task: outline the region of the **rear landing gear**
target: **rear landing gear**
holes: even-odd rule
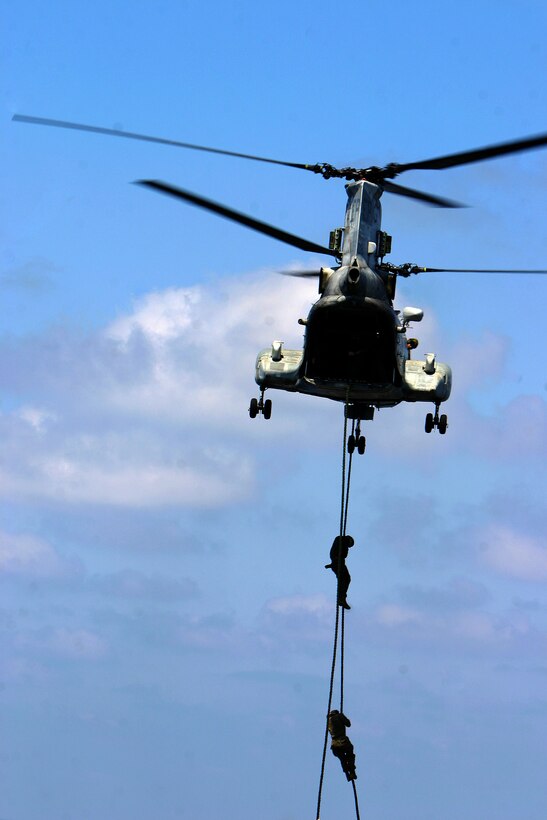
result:
[[[357,426],[355,431],[355,435],[351,433],[348,438],[347,445],[347,450],[349,454],[352,454],[355,450],[357,448],[359,454],[363,455],[365,451],[366,447],[366,438],[361,434],[360,429],[360,423],[358,420]]]
[[[425,424],[425,433],[431,433],[434,428],[438,429],[440,434],[443,435],[446,433],[448,426],[447,414],[443,414],[439,417],[438,411],[439,411],[440,404],[436,404],[435,409],[435,414],[429,413],[426,415]]]
[[[262,414],[265,419],[270,419],[272,411],[272,401],[269,399],[264,400],[264,391],[262,391],[260,399],[252,398],[250,399],[249,414],[250,418],[255,418],[258,414]]]

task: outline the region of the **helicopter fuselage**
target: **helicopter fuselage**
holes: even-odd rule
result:
[[[424,313],[417,308],[407,308],[402,312],[394,310],[392,300],[395,290],[395,276],[380,265],[381,187],[364,180],[346,185],[348,196],[340,268],[321,268],[319,287],[320,297],[302,322],[306,327],[303,350],[287,350],[279,340],[258,354],[256,365],[256,381],[263,391],[270,388],[315,395],[349,403],[356,418],[372,418],[373,408],[394,406],[403,401],[433,402],[437,407],[449,398],[452,380],[450,367],[436,361],[434,354],[428,354],[423,361],[411,359],[406,331],[410,320],[419,321]]]

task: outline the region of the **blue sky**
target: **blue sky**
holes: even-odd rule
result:
[[[296,161],[362,165],[413,160],[546,131],[546,7],[540,2],[401,3],[279,3],[267,8],[255,3],[36,3],[3,4],[1,290],[0,621],[1,818],[8,820],[55,818],[256,818],[292,820],[315,813],[334,615],[333,574],[322,569],[338,525],[342,423],[341,407],[319,399],[275,394],[272,421],[248,419],[256,352],[276,338],[298,347],[303,317],[316,297],[315,283],[275,276],[275,270],[322,261],[128,183],[141,178],[165,179],[320,243],[344,220],[344,185],[283,168],[11,122],[14,112],[85,122]],[[546,815],[547,550],[545,546],[545,450],[544,281],[538,277],[423,276],[399,283],[397,305],[421,305],[420,350],[433,350],[455,370],[447,436],[424,436],[422,406],[382,411],[367,429],[367,455],[355,463],[348,530],[354,535],[347,623],[346,710],[352,722],[362,814],[379,820],[540,819]],[[446,212],[385,195],[383,227],[394,235],[392,261],[451,267],[546,267],[547,150],[443,172],[409,172],[403,182],[474,206]],[[353,816],[352,792],[329,753],[321,817]]]

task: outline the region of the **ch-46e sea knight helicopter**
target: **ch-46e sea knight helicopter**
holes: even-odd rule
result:
[[[391,237],[381,230],[381,197],[384,191],[408,197],[439,207],[458,207],[460,203],[399,185],[391,181],[401,173],[412,170],[439,170],[542,147],[547,144],[547,134],[540,135],[406,164],[393,163],[380,167],[338,169],[327,163],[309,164],[295,163],[118,130],[15,114],[14,120],[140,140],[236,157],[310,171],[323,177],[345,179],[348,199],[344,227],[332,231],[328,247],[314,243],[213,201],[163,182],[143,179],[139,184],[205,209],[305,251],[332,256],[335,266],[291,274],[318,277],[320,297],[311,308],[307,318],[298,320],[305,328],[303,350],[284,350],[282,341],[275,341],[257,356],[255,379],[260,388],[260,399],[250,399],[249,416],[270,418],[272,402],[263,395],[270,388],[319,396],[347,403],[348,418],[357,419],[357,436],[351,436],[347,447],[364,452],[365,440],[360,434],[360,420],[372,420],[375,408],[392,407],[402,402],[426,402],[434,405],[434,411],[426,414],[425,431],[429,433],[436,428],[443,435],[447,429],[447,416],[438,412],[450,395],[452,378],[450,366],[438,361],[433,353],[426,354],[423,360],[411,358],[411,351],[417,347],[417,340],[407,337],[410,322],[420,322],[424,311],[413,306],[396,311],[393,306],[397,276],[407,277],[422,272],[541,273],[545,271],[427,268],[408,263],[396,265],[383,261],[391,249]]]

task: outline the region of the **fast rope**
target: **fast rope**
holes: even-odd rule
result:
[[[346,450],[348,419],[349,389],[346,398],[344,413],[344,424],[342,458],[342,475],[340,521],[340,548],[338,552],[338,564],[336,598],[336,608],[334,636],[327,713],[317,800],[316,819],[320,820],[320,815],[328,739],[329,735],[328,720],[332,705],[338,645],[338,636],[340,630],[340,713],[343,713],[344,691],[344,666],[345,608],[339,604],[340,581],[342,562],[342,538],[346,535],[353,451],[349,453],[348,467],[346,472]],[[352,784],[357,820],[360,820],[357,792],[354,779]],[[352,419],[352,436],[355,431],[355,419]]]

